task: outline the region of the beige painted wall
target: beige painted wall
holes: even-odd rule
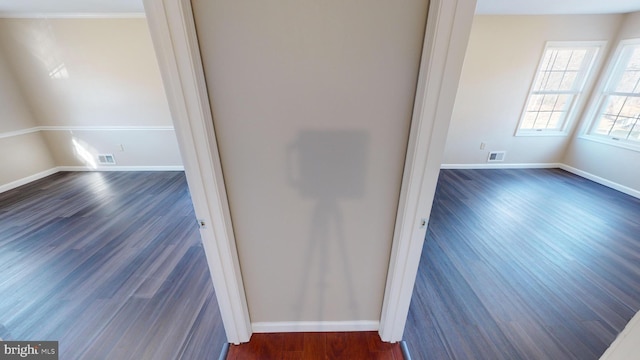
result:
[[[563,161],[568,165],[589,173],[635,190],[640,192],[640,152],[609,145],[596,142],[580,137],[582,129],[578,129],[576,136],[568,147]],[[619,35],[614,42],[614,47],[622,39],[640,38],[640,12],[630,14],[625,15]],[[585,118],[583,123],[591,120],[589,118]]]
[[[85,151],[92,155],[94,160],[100,154],[113,154],[117,166],[140,167],[181,167],[182,163],[174,130],[110,131],[98,131],[74,130],[72,131],[44,131],[44,137],[49,147],[54,160],[57,166],[65,167],[70,166],[98,166],[98,164],[93,164],[80,154]],[[103,168],[108,170],[108,165]]]
[[[0,184],[0,188],[13,182],[50,169],[54,167],[53,161],[48,152],[44,141],[39,133],[33,133],[8,137],[3,136],[11,132],[33,128],[36,123],[24,99],[21,89],[5,59],[3,52],[0,49]]]
[[[44,126],[135,125],[141,126],[172,125],[168,107],[145,18],[121,19],[97,19],[0,19],[0,41],[14,69],[28,94],[28,101],[39,124]]]
[[[0,64],[0,104],[3,109],[3,118],[0,124],[0,133],[22,128],[45,127],[37,136],[49,150],[50,167],[61,166],[87,166],[74,149],[72,137],[80,138],[94,157],[99,153],[113,153],[119,166],[146,167],[180,167],[182,163],[160,75],[145,18],[122,18],[61,19],[33,18],[29,19],[0,19],[0,53],[4,55]],[[95,128],[115,127],[142,127],[148,130],[102,130]]]
[[[557,163],[562,161],[564,152],[570,137],[548,137],[514,136],[521,112],[546,41],[610,40],[615,38],[623,15],[562,15],[540,16],[497,16],[479,15],[474,18],[473,25],[446,145],[443,164],[485,164],[490,150],[507,150],[505,163]],[[481,142],[487,143],[485,150],[480,149]]]
[[[9,137],[0,139],[0,189],[7,185],[46,171],[52,169],[55,165],[41,134],[37,132],[22,135]]]
[[[26,102],[23,96],[22,90],[17,81],[12,70],[7,63],[4,53],[0,48],[0,108],[1,110],[0,133],[22,130],[34,127],[36,123]]]
[[[384,290],[426,17],[427,1],[421,0],[404,2],[336,1],[212,1],[198,0],[193,2],[198,33],[239,254],[241,268],[252,322],[339,321],[379,321]]]

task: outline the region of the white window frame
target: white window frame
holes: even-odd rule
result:
[[[594,131],[597,127],[599,122],[600,116],[603,110],[604,103],[609,95],[617,93],[608,89],[613,79],[617,79],[619,75],[625,68],[620,67],[623,51],[629,46],[640,46],[640,38],[620,40],[616,49],[607,66],[607,71],[603,74],[590,102],[590,108],[585,118],[588,119],[579,136],[581,138],[614,146],[625,148],[631,150],[640,151],[640,141],[622,139],[612,136],[596,134]]]
[[[594,74],[601,57],[602,50],[606,45],[606,41],[548,41],[545,45],[540,57],[529,91],[516,128],[515,136],[567,136],[579,110],[583,105],[586,91],[593,82]],[[542,71],[545,55],[547,51],[555,48],[564,50],[569,49],[593,49],[592,57],[586,59],[585,67],[576,79],[576,84],[574,90],[558,92],[544,91],[539,91],[534,88],[538,81]],[[561,125],[557,128],[549,129],[524,129],[522,128],[529,104],[533,95],[538,95],[540,94],[566,94],[574,96],[567,108],[566,114],[561,121]]]

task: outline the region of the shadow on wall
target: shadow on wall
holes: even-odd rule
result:
[[[310,199],[314,202],[311,219],[309,221],[309,234],[304,254],[300,254],[306,264],[295,303],[297,318],[301,318],[303,313],[314,313],[317,320],[325,320],[325,305],[339,303],[348,308],[355,318],[359,318],[353,283],[352,268],[348,256],[344,227],[345,220],[340,203],[345,200],[362,198],[364,194],[365,179],[369,141],[369,134],[361,130],[300,131],[296,140],[287,150],[287,171],[290,184],[297,189],[302,198]],[[329,289],[334,289],[349,297],[340,299],[333,298]],[[342,279],[336,279],[329,275],[331,267],[340,272]],[[319,299],[309,299],[310,294],[319,294]],[[304,308],[306,304],[315,308]]]

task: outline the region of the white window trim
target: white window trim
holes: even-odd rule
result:
[[[540,55],[537,67],[531,82],[519,119],[514,136],[567,136],[574,123],[580,108],[584,106],[589,90],[594,81],[595,70],[600,66],[603,50],[607,46],[607,41],[548,41]],[[534,87],[542,66],[545,54],[548,48],[574,48],[595,47],[595,52],[587,69],[583,80],[583,84],[580,91],[576,93],[563,124],[559,130],[553,129],[521,129],[527,107],[530,99],[534,91]]]
[[[596,121],[599,116],[604,98],[604,93],[615,74],[619,71],[618,67],[621,59],[621,55],[623,48],[629,45],[640,45],[640,38],[634,38],[621,40],[618,44],[616,50],[610,58],[606,66],[606,71],[604,71],[590,99],[589,107],[585,114],[585,122],[579,134],[578,138],[635,151],[640,151],[640,142],[629,141],[623,139],[615,140],[614,137],[592,134],[591,131],[596,126]]]

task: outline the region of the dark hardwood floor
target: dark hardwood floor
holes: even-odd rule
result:
[[[59,340],[60,359],[217,359],[226,340],[183,172],[92,172],[88,173],[60,173],[10,191],[0,194],[0,338],[7,340]]]
[[[442,170],[405,333],[413,359],[597,359],[640,307],[640,201],[560,170]],[[7,340],[59,340],[62,359],[217,359],[225,337],[183,174],[179,172],[145,173],[60,173],[0,195],[0,338]],[[305,334],[294,335],[295,341],[286,343],[282,334],[267,338],[265,334],[253,335],[266,340],[231,348],[230,358],[244,359],[276,347],[281,342],[290,348],[289,358],[312,358],[321,352],[305,349]],[[308,347],[325,345],[325,358],[350,358],[352,350],[371,341],[345,338],[350,335],[324,334],[324,341],[308,340]],[[399,358],[397,350],[390,356],[374,345],[372,358]]]
[[[557,169],[535,170],[442,170],[427,233],[405,333],[405,339],[413,359],[598,359],[640,307],[640,200]]]
[[[382,342],[377,332],[329,332],[325,333],[287,333],[265,334],[253,334],[250,342],[236,346],[231,344],[226,360],[254,360],[285,359],[324,360],[328,359],[361,360],[404,360],[399,343],[393,344]]]

